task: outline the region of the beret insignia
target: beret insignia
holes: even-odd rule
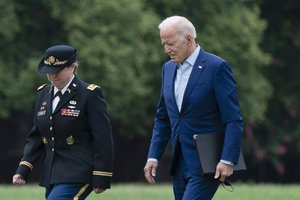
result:
[[[58,59],[53,56],[52,56],[48,57],[48,58],[44,60],[44,64],[49,65],[61,65],[65,64],[68,60],[66,60],[62,61]]]

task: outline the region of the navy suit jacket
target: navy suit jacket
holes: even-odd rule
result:
[[[201,48],[192,70],[189,80],[187,84],[183,99],[181,111],[179,112],[175,99],[174,92],[174,81],[176,76],[177,66],[173,61],[169,61],[164,64],[162,72],[162,84],[160,98],[158,103],[153,132],[149,151],[148,158],[153,158],[160,159],[169,140],[171,137],[173,152],[173,163],[171,167],[171,174],[173,173],[174,165],[177,154],[177,149],[179,142],[185,163],[192,174],[201,174],[200,163],[196,148],[196,144],[193,138],[193,134],[220,134],[225,133],[225,139],[221,159],[237,164],[242,138],[243,124],[240,106],[238,101],[237,88],[235,80],[229,63],[217,56],[207,52]]]

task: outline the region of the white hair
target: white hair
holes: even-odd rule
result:
[[[73,74],[77,74],[77,69],[78,71],[79,65],[77,61],[73,63],[75,65]]]
[[[197,35],[196,32],[196,30],[194,26],[187,18],[180,16],[171,16],[162,21],[158,26],[159,30],[161,31],[167,28],[171,27],[177,31],[180,34],[184,36],[188,35],[186,34],[191,34],[191,36],[195,39]]]

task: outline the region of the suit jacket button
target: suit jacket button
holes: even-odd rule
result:
[[[54,148],[52,148],[52,152],[54,152]]]

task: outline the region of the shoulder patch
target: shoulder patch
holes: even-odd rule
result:
[[[94,84],[90,84],[87,88],[87,89],[92,91],[96,89],[97,88],[101,88],[99,86]]]
[[[37,91],[39,91],[43,89],[47,84],[44,84],[40,86],[37,88]]]

